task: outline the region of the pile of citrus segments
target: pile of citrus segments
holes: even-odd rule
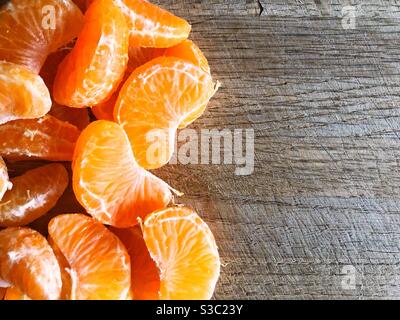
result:
[[[146,1],[140,0],[10,0],[0,6],[0,255],[0,300],[57,299],[75,300],[186,299],[211,299],[220,271],[220,260],[214,237],[206,223],[190,208],[174,204],[179,193],[149,171],[167,165],[174,152],[176,130],[184,128],[201,116],[218,87],[212,78],[207,60],[198,47],[188,39],[191,29],[188,22]],[[54,207],[71,181],[64,164],[72,165],[72,185],[75,196],[86,212],[56,215],[41,234],[27,226]],[[23,160],[47,160],[49,164],[28,171],[20,176],[9,179],[7,164]]]

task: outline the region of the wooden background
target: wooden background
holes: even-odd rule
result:
[[[178,201],[194,207],[210,225],[216,236],[224,265],[215,295],[215,299],[273,299],[400,298],[400,107],[400,2],[379,0],[354,1],[290,0],[193,0],[183,1],[163,0],[157,2],[193,23],[192,37],[204,51],[209,59],[214,75],[223,85],[207,112],[192,128],[254,128],[256,135],[255,173],[251,176],[239,177],[234,174],[234,166],[216,165],[169,165],[156,173],[187,195]],[[349,4],[356,5],[356,29],[344,30],[341,21],[342,7]],[[356,288],[350,290],[343,287],[343,268],[346,264],[355,267]],[[71,200],[72,196],[70,189],[52,212],[70,212],[80,210]]]

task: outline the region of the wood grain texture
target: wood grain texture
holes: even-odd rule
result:
[[[254,128],[256,135],[255,174],[245,177],[235,176],[233,165],[169,165],[156,172],[187,195],[178,200],[195,208],[210,225],[216,236],[224,266],[215,299],[277,299],[400,298],[400,171],[399,167],[400,151],[400,4],[396,1],[325,1],[321,0],[283,1],[162,0],[157,2],[193,23],[193,38],[208,56],[214,75],[223,85],[207,111],[191,128]],[[341,23],[341,8],[351,3],[356,6],[357,17],[355,30],[344,30]],[[357,272],[355,289],[347,290],[342,287],[344,265],[353,265]],[[70,189],[54,211],[69,212],[82,210],[72,202],[73,195]],[[26,169],[26,164],[14,164],[16,174]]]

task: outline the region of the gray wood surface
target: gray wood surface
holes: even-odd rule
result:
[[[210,225],[215,234],[224,266],[215,295],[215,299],[279,299],[400,298],[400,107],[400,2],[377,0],[360,1],[318,0],[285,1],[269,0],[197,0],[181,1],[163,0],[157,2],[193,23],[192,37],[204,51],[209,59],[214,75],[223,85],[207,111],[191,128],[254,128],[256,135],[255,173],[251,176],[239,177],[234,175],[234,165],[170,165],[157,171],[158,175],[186,194],[180,201],[194,207]],[[346,31],[342,26],[342,7],[352,3],[356,8],[356,29]],[[53,212],[69,212],[79,210],[72,200],[70,189]],[[343,267],[349,265],[355,268],[356,288],[343,287]]]
[[[193,37],[206,53],[216,78],[224,84],[206,114],[191,127],[242,128],[253,127],[256,132],[256,172],[250,177],[236,177],[231,166],[176,166],[163,169],[159,174],[188,195],[183,200],[197,209],[209,221],[218,241],[224,266],[215,298],[271,299],[400,298],[400,168],[400,107],[400,2],[372,0],[366,1],[276,1],[163,1],[162,5],[187,18],[193,23]],[[356,10],[356,29],[347,31],[342,26],[342,7],[353,3]],[[342,268],[347,265],[355,266],[356,289],[342,287]]]

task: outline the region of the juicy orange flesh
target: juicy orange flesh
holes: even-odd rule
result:
[[[15,161],[18,160],[41,159],[53,161],[71,161],[76,141],[80,132],[75,126],[57,119],[58,118],[48,115],[39,119],[25,120],[18,120],[9,122],[0,126],[0,141],[3,141],[0,145],[0,155],[6,159]]]
[[[114,108],[123,85],[129,77],[131,73],[139,67],[152,60],[161,56],[172,57],[176,57],[190,62],[197,66],[203,68],[206,72],[210,73],[210,70],[208,62],[206,58],[199,48],[190,40],[186,40],[181,43],[173,47],[166,49],[155,48],[133,47],[129,47],[129,59],[127,69],[124,78],[116,92],[106,102],[93,107],[92,110],[97,119],[113,121],[114,119]],[[182,120],[180,127],[185,127],[199,117],[200,117],[207,105],[207,102],[203,107],[197,108],[195,113],[192,115],[188,115],[187,118]]]
[[[0,61],[0,124],[2,124],[12,120],[21,119],[28,119],[37,118],[45,115],[51,109],[51,100],[49,92],[43,80],[36,74],[25,67],[4,61]]]
[[[168,185],[164,182],[138,166],[133,156],[130,145],[125,133],[118,124],[107,121],[95,121],[84,130],[78,140],[75,150],[73,162],[73,186],[76,197],[87,212],[104,223],[122,228],[136,225],[139,217],[143,218],[148,214],[156,210],[166,207],[172,199],[172,195]]]
[[[123,14],[115,4],[113,0],[96,0],[89,8],[85,15],[85,23],[83,28],[73,49],[62,62],[59,66],[55,80],[53,93],[55,101],[62,105],[73,107],[80,107],[93,106],[107,100],[117,88],[125,72],[128,59],[128,37],[129,29]]]
[[[112,300],[127,299],[130,291],[130,258],[125,248],[118,238],[99,222],[89,217],[79,214],[73,214],[69,215],[61,215],[54,218],[49,225],[49,235],[70,266],[71,288],[70,298],[81,300]]]
[[[174,149],[174,140],[177,129],[186,118],[194,113],[196,109],[204,107],[215,93],[215,86],[209,73],[189,62],[175,57],[161,57],[151,61],[135,70],[131,75],[122,88],[114,110],[114,118],[125,130],[130,140],[135,158],[141,166],[147,169],[156,169],[166,164],[172,156]]]
[[[48,55],[69,42],[78,34],[82,26],[83,21],[83,17],[81,12],[72,1],[68,0],[12,0],[0,7],[0,60],[5,60],[28,67],[32,72],[39,73],[40,70]]]
[[[44,237],[34,230],[27,228],[8,228],[0,231],[0,280],[18,288],[19,290],[33,299],[59,299],[61,290],[61,282],[60,269],[57,261],[51,248]]]
[[[143,233],[145,242],[153,260],[156,262],[160,272],[160,299],[210,299],[213,293],[220,271],[220,262],[217,247],[213,235],[208,227],[195,212],[190,209],[182,207],[173,207],[152,214],[147,217],[143,226]]]
[[[146,1],[140,0],[115,0],[125,14],[128,19],[130,31],[130,47],[140,47],[167,48],[176,45],[188,38],[191,30],[191,26],[188,22],[157,6]],[[89,0],[88,3],[94,2],[94,0]]]
[[[57,202],[67,187],[69,178],[66,169],[60,164],[51,164],[30,170],[18,177],[11,179],[12,189],[5,193],[4,197],[0,202],[0,227],[11,227],[27,225],[46,213],[55,206]]]

